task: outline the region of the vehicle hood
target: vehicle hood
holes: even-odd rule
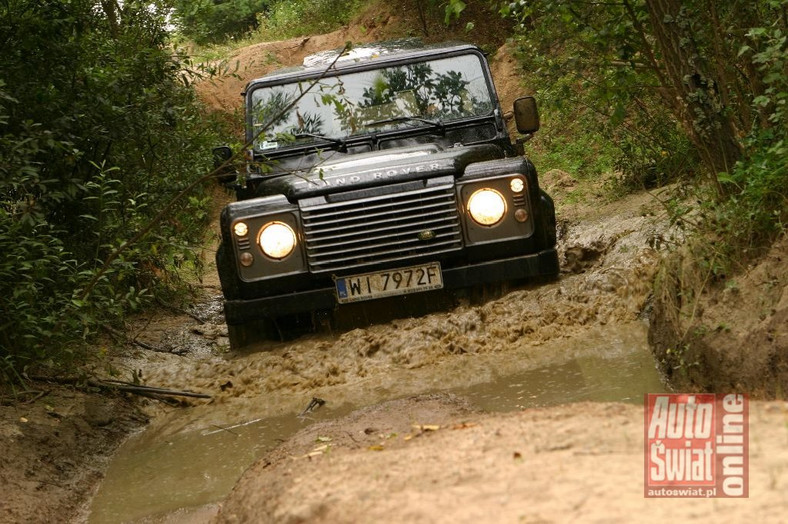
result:
[[[398,149],[350,155],[334,153],[316,165],[304,170],[297,170],[262,181],[255,192],[260,196],[283,194],[292,202],[303,198],[394,183],[448,175],[461,176],[468,164],[501,158],[505,155],[499,146],[489,144],[455,147],[444,149],[435,144],[429,144]]]

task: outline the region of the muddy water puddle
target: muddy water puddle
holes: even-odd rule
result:
[[[245,469],[273,448],[312,422],[341,417],[354,409],[386,400],[420,393],[449,392],[465,397],[484,411],[507,411],[581,401],[616,401],[641,403],[644,393],[665,391],[646,343],[645,324],[636,322],[620,326],[606,326],[577,337],[550,341],[539,346],[535,359],[533,349],[489,354],[467,355],[417,369],[393,369],[382,381],[367,380],[315,391],[330,402],[306,417],[298,418],[299,411],[292,411],[293,399],[282,400],[278,408],[272,398],[244,399],[243,409],[231,403],[219,403],[174,413],[169,420],[157,420],[151,428],[129,440],[120,450],[110,466],[106,478],[92,503],[89,522],[97,524],[157,520],[182,508],[196,507],[219,501],[227,495]]]
[[[163,436],[161,431],[146,431],[134,436],[125,443],[114,458],[104,481],[92,503],[89,522],[94,523],[134,522],[142,519],[165,515],[181,508],[201,506],[221,499],[228,493],[246,468],[297,431],[316,421],[340,417],[352,411],[348,405],[339,409],[320,409],[303,418],[291,415],[254,419],[227,425],[212,425],[203,429],[182,431],[173,435]]]
[[[482,410],[492,412],[503,412],[538,407],[544,407],[583,401],[642,403],[646,393],[660,393],[666,390],[656,370],[654,360],[647,348],[627,345],[637,341],[633,337],[627,336],[616,340],[602,339],[586,341],[592,351],[595,344],[605,344],[607,350],[601,353],[571,357],[566,361],[496,378],[492,381],[466,387],[452,389],[451,392],[468,399]]]

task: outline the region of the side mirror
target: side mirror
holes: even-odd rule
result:
[[[232,149],[228,146],[220,146],[212,149],[213,158],[214,164],[214,168],[218,168],[222,164],[231,158],[233,155]]]
[[[540,129],[540,123],[539,116],[535,98],[531,96],[517,98],[514,102],[514,114],[517,131],[522,134],[531,134]]]

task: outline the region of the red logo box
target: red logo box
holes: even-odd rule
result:
[[[732,394],[721,395],[709,394],[646,394],[644,409],[644,496],[652,498],[748,497],[748,446],[749,438],[748,415],[748,399],[746,395]]]

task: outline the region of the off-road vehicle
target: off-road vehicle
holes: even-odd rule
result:
[[[406,47],[400,44],[368,46],[307,57],[302,67],[280,71],[250,82],[245,89],[246,135],[249,142],[246,171],[233,178],[238,201],[227,205],[221,216],[222,241],[216,258],[225,300],[225,314],[233,347],[243,346],[252,335],[275,336],[294,322],[328,312],[328,317],[356,302],[363,308],[382,301],[405,311],[417,296],[423,299],[454,289],[555,277],[558,273],[554,202],[540,189],[535,168],[523,154],[523,143],[540,125],[533,97],[516,99],[512,112],[505,116],[499,103],[484,52],[470,44]],[[505,119],[513,116],[519,133],[526,135],[512,143]],[[216,148],[220,159],[232,153],[226,148]]]

